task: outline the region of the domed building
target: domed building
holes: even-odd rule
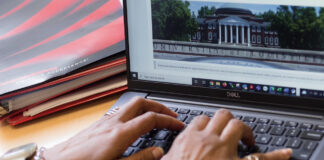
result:
[[[203,18],[198,18],[196,19],[199,26],[197,33],[191,36],[191,40],[194,42],[202,42],[223,44],[236,45],[242,45],[264,47],[273,47],[277,48],[280,47],[279,44],[278,32],[274,31],[267,30],[268,27],[269,29],[270,23],[266,22],[261,18],[256,17],[250,10],[245,9],[241,6],[232,4],[228,5],[225,5],[217,9],[214,15],[210,15]]]

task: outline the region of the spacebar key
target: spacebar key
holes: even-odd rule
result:
[[[316,140],[321,140],[322,136],[322,133],[318,132],[310,131],[305,131],[301,134],[301,138],[303,139]]]

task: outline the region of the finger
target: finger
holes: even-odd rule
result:
[[[207,116],[203,115],[202,116],[198,116],[194,118],[192,122],[190,123],[186,129],[187,130],[198,130],[198,131],[202,130],[206,127],[210,120],[211,119]]]
[[[210,121],[206,128],[207,131],[215,134],[220,135],[227,124],[233,117],[233,116],[229,111],[224,109],[221,109],[217,111]]]
[[[128,103],[121,107],[119,115],[121,120],[125,122],[130,120],[144,113],[149,111],[159,113],[168,115],[173,117],[177,117],[177,113],[174,112],[163,105],[157,102],[150,100],[145,99],[143,98],[137,97],[135,98],[134,98]]]
[[[263,154],[256,153],[258,154],[254,154],[250,155],[253,157],[254,156],[259,158],[259,160],[289,160],[291,156],[292,152],[292,150],[290,149],[282,149],[278,150],[275,150],[275,151]],[[248,157],[246,157],[241,160],[249,160]]]
[[[220,137],[223,140],[228,144],[233,147],[237,146],[240,140],[242,140],[243,143],[249,146],[253,146],[254,144],[254,140],[253,133],[250,127],[245,124],[241,121],[236,119],[232,119],[225,128],[222,133]]]
[[[129,121],[125,124],[125,128],[127,131],[128,135],[127,135],[131,140],[129,145],[131,145],[131,143],[137,139],[142,135],[150,131],[155,128],[160,129],[167,128],[167,129],[179,131],[183,129],[184,125],[184,123],[180,121],[173,117],[166,115],[153,112],[146,112],[146,113],[130,121]],[[126,142],[124,143],[128,143],[130,142]]]
[[[123,159],[124,160],[159,160],[164,154],[164,152],[162,148],[158,147],[149,147],[151,148],[147,148],[139,152],[138,152],[131,156]]]

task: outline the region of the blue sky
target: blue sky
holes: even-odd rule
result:
[[[251,10],[253,14],[263,13],[267,11],[271,10],[275,12],[277,11],[277,7],[280,5],[273,5],[255,4],[236,4],[234,5],[238,5],[243,8]],[[190,10],[195,12],[196,15],[198,15],[198,10],[203,6],[214,6],[217,8],[219,8],[225,5],[230,5],[234,3],[228,3],[210,2],[205,2],[191,1],[189,0],[190,4],[189,9],[190,7]],[[317,11],[319,11],[319,8],[316,8]]]
[[[262,13],[271,10],[276,11],[278,5],[265,5],[247,4],[237,4],[243,8],[251,10],[253,14]],[[216,6],[214,7],[219,8],[225,5],[229,5],[232,3],[227,3],[209,2],[205,2],[189,1],[190,2],[190,6],[189,8],[197,14],[198,10],[203,6]]]

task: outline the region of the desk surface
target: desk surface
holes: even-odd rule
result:
[[[114,104],[121,94],[118,94],[104,98],[91,102],[51,115],[24,124],[17,127],[13,127],[4,122],[0,123],[0,156],[4,153],[9,149],[18,146],[29,143],[34,142],[41,146],[50,147],[63,141],[68,139],[97,120],[99,120],[112,105]]]

